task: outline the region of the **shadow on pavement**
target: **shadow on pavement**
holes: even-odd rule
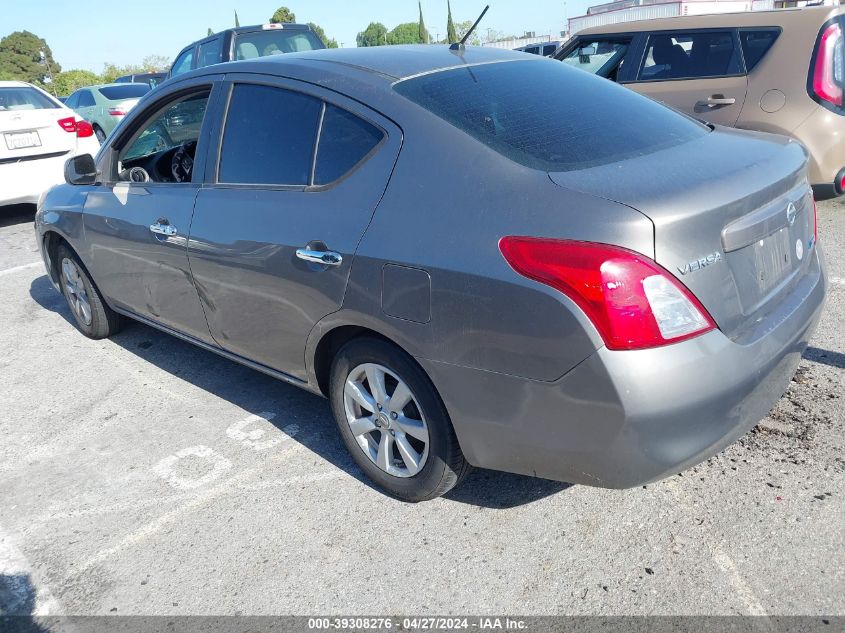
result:
[[[48,633],[47,629],[38,624],[33,617],[36,605],[37,592],[28,574],[12,575],[0,574],[0,629],[5,633]]]
[[[21,224],[33,222],[36,209],[36,205],[32,204],[19,204],[13,205],[0,206],[0,228]]]
[[[270,422],[280,430],[295,422],[304,432],[297,434],[293,439],[366,485],[377,490],[350,457],[337,432],[332,414],[327,400],[287,384],[135,321],[128,320],[124,329],[110,340],[149,363],[253,414],[276,412],[276,417]],[[531,503],[567,488],[569,484],[486,470],[476,470],[460,486],[445,497],[451,501],[492,508],[508,508]],[[41,306],[59,314],[72,326],[73,318],[63,297],[54,289],[47,276],[43,275],[32,282],[29,295]]]
[[[841,369],[845,369],[845,354],[835,351],[821,349],[814,347],[808,347],[805,351],[803,357],[808,360],[818,363],[827,365]]]

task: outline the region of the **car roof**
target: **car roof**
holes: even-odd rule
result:
[[[775,27],[780,26],[805,25],[817,28],[831,17],[845,13],[845,8],[837,6],[819,6],[813,7],[796,8],[730,13],[726,13],[646,19],[605,25],[587,28],[577,32],[575,36],[598,34],[616,34],[646,31],[699,28],[715,28],[761,26]]]
[[[32,85],[26,82],[13,80],[5,80],[0,82],[0,87],[33,87]]]
[[[316,62],[335,65],[337,70],[345,69],[350,72],[360,72],[380,76],[393,81],[415,76],[459,67],[498,62],[531,59],[522,52],[492,48],[471,46],[460,52],[451,50],[445,45],[401,45],[335,49],[326,49],[262,57],[251,60],[230,62],[204,68],[206,74],[234,71],[271,73],[273,66],[283,67],[300,65],[311,66]]]

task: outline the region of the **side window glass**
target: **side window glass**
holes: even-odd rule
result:
[[[227,114],[221,153],[218,181],[222,183],[284,185],[304,186],[309,185],[322,103],[319,99],[289,90],[261,85],[235,84]]]
[[[193,49],[189,49],[180,55],[174,63],[172,71],[172,76],[175,76],[190,71],[193,59]]]
[[[735,75],[741,73],[738,52],[735,47],[731,32],[705,32],[672,35],[666,34],[654,34],[649,37],[645,59],[637,79],[641,80],[689,79]]]
[[[129,170],[133,167],[142,167],[153,182],[190,182],[194,158],[210,93],[209,88],[202,91],[185,96],[163,107],[159,104],[153,107],[154,114],[142,125],[141,131],[120,154],[121,167],[120,180],[129,180]],[[179,163],[179,167],[174,170],[174,163]]]
[[[203,67],[214,64],[220,63],[222,60],[222,38],[218,37],[218,38],[202,44],[199,47],[198,60],[197,67]]]
[[[771,29],[770,30],[750,31],[740,31],[739,36],[745,60],[747,72],[751,72],[765,55],[779,35],[779,31]]]
[[[384,136],[380,129],[347,111],[332,105],[327,105],[323,121],[316,161],[314,183],[316,185],[328,184],[339,179],[357,166],[380,143]]]
[[[569,52],[562,60],[566,64],[585,71],[603,76],[609,76],[619,66],[629,47],[629,42],[625,41],[589,40],[584,39],[578,47]]]
[[[89,107],[97,105],[92,95],[89,90],[83,90],[79,92],[78,103],[78,107]]]
[[[66,100],[65,104],[67,108],[74,109],[77,107],[79,98],[79,93],[75,92]]]
[[[552,55],[555,51],[557,47],[554,45],[546,45],[543,49],[543,54],[544,56],[548,56]]]

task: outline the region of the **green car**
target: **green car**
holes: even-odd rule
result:
[[[113,83],[86,87],[78,90],[70,95],[64,104],[91,123],[98,141],[102,144],[110,133],[129,111],[135,106],[139,99],[151,90],[150,85],[143,83]]]

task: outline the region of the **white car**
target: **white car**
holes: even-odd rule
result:
[[[20,203],[36,203],[42,193],[54,185],[64,181],[64,165],[66,160],[76,155],[88,153],[95,155],[100,149],[91,125],[46,92],[28,83],[16,81],[0,81],[0,205]]]

